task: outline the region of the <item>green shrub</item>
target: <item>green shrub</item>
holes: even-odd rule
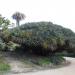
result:
[[[55,56],[51,56],[50,59],[50,60],[53,64],[58,65],[62,63],[62,62],[66,60],[62,57],[64,56],[60,56],[54,55]]]
[[[5,50],[6,46],[6,45],[0,37],[0,50]]]
[[[65,60],[62,56],[54,55],[53,56],[47,57],[42,57],[36,58],[36,60],[31,59],[31,62],[37,65],[44,66],[45,67],[46,66],[50,67],[54,65],[57,65],[55,66],[60,65],[64,62],[65,62]]]
[[[7,46],[8,50],[13,51],[18,47],[21,45],[15,43],[11,41],[10,40],[8,44],[7,42]]]
[[[49,65],[51,62],[49,58],[45,57],[43,58],[39,58],[39,60],[37,62],[38,65]]]

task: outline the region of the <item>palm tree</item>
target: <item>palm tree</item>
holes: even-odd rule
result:
[[[12,17],[12,18],[16,20],[16,24],[19,28],[20,24],[20,21],[24,19],[25,17],[25,15],[23,13],[17,12],[13,14]]]

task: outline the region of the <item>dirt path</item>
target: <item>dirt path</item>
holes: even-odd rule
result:
[[[16,58],[9,56],[11,57],[7,56],[5,58],[9,65],[10,65],[11,69],[9,73],[5,75],[16,74],[23,73],[30,72],[33,68],[27,64],[25,64]]]
[[[25,73],[13,74],[9,74],[12,75],[75,75],[75,58],[65,58],[69,61],[71,61],[71,64],[68,66],[67,66],[60,68],[56,69],[46,70],[42,71],[44,70],[37,72]],[[21,69],[20,67],[19,69]],[[17,70],[18,70],[18,69],[17,68]]]

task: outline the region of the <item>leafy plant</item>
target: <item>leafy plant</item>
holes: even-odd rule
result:
[[[50,55],[50,60],[53,64],[58,65],[64,62],[65,62],[65,58],[62,57],[64,56],[60,53],[58,53],[60,54],[57,53],[53,54],[51,57]]]
[[[7,46],[8,50],[13,51],[18,47],[21,45],[15,43],[11,41],[8,43],[7,42]]]
[[[6,45],[0,37],[0,50],[5,50],[6,46]]]

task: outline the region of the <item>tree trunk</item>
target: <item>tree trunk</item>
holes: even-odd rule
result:
[[[19,30],[20,28],[20,21],[18,20],[16,20],[16,25],[18,28]]]
[[[16,20],[16,24],[18,33],[19,36],[20,34],[20,21],[18,20]]]

